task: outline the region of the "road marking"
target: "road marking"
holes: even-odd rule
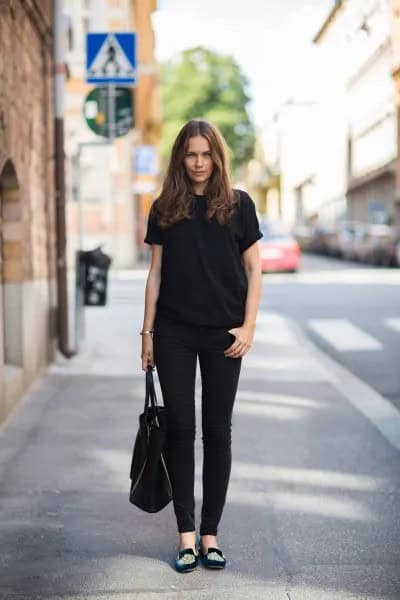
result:
[[[302,331],[295,321],[291,320],[293,331],[297,333],[298,338],[304,349],[305,353],[309,352],[318,361],[330,372],[334,380],[333,385],[339,392],[349,400],[351,404],[365,416],[380,432],[393,447],[400,450],[400,413],[392,403],[363,381],[318,348]]]
[[[336,488],[341,490],[366,491],[397,491],[394,484],[389,478],[353,473],[349,473],[328,469],[305,468],[294,466],[289,467],[283,466],[248,463],[234,460],[232,464],[232,477],[238,479],[249,479],[257,481],[274,482],[315,486],[323,488]]]
[[[385,318],[384,321],[385,325],[390,328],[396,331],[400,332],[400,318]]]
[[[285,406],[274,406],[265,404],[263,405],[259,403],[247,402],[242,403],[238,402],[236,405],[235,410],[236,414],[250,416],[260,418],[270,419],[275,422],[284,421],[292,421],[303,422],[308,414],[304,409]]]
[[[310,327],[338,351],[369,351],[382,350],[383,346],[379,341],[345,319],[312,319],[308,321]]]
[[[297,342],[293,334],[288,326],[285,318],[277,313],[272,312],[265,313],[260,311],[257,318],[257,325],[254,338],[255,342],[263,342],[270,345],[283,346],[296,346]]]
[[[331,373],[323,367],[321,363],[308,356],[301,356],[290,357],[284,356],[279,357],[269,356],[247,355],[244,359],[244,368],[240,378],[244,380],[256,378],[266,381],[303,382],[333,381]]]
[[[361,269],[349,268],[344,270],[338,269],[318,269],[314,271],[300,271],[296,273],[270,273],[264,274],[263,280],[266,286],[277,284],[285,283],[329,285],[333,283],[348,283],[352,285],[363,285],[371,283],[395,286],[400,286],[400,269],[390,269],[363,268]]]
[[[238,401],[243,402],[249,401],[256,403],[278,405],[283,405],[316,409],[323,408],[323,402],[318,400],[318,401],[308,397],[290,394],[272,393],[268,393],[264,391],[244,390],[239,389],[236,397]]]

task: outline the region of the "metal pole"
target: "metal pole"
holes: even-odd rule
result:
[[[62,0],[53,0],[53,52],[55,69],[54,80],[55,152],[55,191],[56,213],[56,224],[57,238],[56,242],[57,260],[57,322],[58,346],[63,355],[69,358],[75,354],[69,347],[68,320],[68,297],[66,255],[66,229],[65,206],[64,123],[64,91],[66,75],[64,55],[64,45],[63,22],[62,16],[63,4]]]
[[[77,192],[78,214],[78,249],[83,250],[84,221],[83,206],[82,194],[81,189],[81,149],[83,144],[79,142],[78,146],[77,161]]]
[[[80,255],[83,248],[84,223],[83,202],[81,187],[81,155],[82,143],[78,143],[77,162],[76,168],[77,170],[77,184],[76,188],[77,192],[78,222],[78,246],[75,259],[75,312],[74,317],[75,321],[74,325],[75,335],[75,349],[78,354],[81,346],[81,341],[84,337],[85,333],[84,316],[83,287],[83,280],[80,259]]]
[[[108,110],[109,128],[108,137],[111,142],[113,142],[115,137],[115,131],[116,123],[115,125],[116,117],[116,108],[115,104],[116,100],[116,88],[115,84],[111,83],[108,86]]]

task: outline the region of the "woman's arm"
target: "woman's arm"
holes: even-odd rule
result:
[[[241,327],[230,330],[236,336],[236,340],[225,352],[225,356],[232,358],[243,356],[248,352],[252,344],[255,330],[258,309],[261,296],[262,284],[262,275],[258,241],[242,252],[242,259],[248,282],[248,289],[245,307],[245,316],[244,321]]]
[[[256,242],[242,253],[244,267],[248,281],[248,290],[245,308],[245,318],[243,326],[250,327],[254,330],[256,325],[256,321],[261,294],[262,286],[262,277],[260,255],[258,242]]]
[[[162,249],[162,245],[156,244],[152,244],[152,254],[151,263],[146,283],[145,298],[145,306],[142,331],[148,331],[153,329],[156,311],[156,305],[159,294],[161,279]],[[146,370],[149,363],[154,367],[153,339],[151,334],[142,334],[142,352],[141,356],[142,362],[142,369]]]

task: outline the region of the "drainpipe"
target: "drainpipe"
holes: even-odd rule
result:
[[[54,69],[54,108],[55,120],[54,124],[55,140],[55,195],[56,217],[56,251],[57,269],[56,273],[57,279],[57,333],[59,351],[68,359],[76,353],[70,349],[69,343],[68,324],[68,310],[66,254],[66,227],[65,208],[64,125],[64,94],[66,74],[64,55],[64,44],[62,10],[63,0],[53,0],[53,45]]]

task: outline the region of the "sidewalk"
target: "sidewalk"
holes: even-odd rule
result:
[[[397,411],[371,390],[315,348],[294,325],[278,314],[260,313],[255,345],[245,359],[233,419],[233,466],[228,496],[219,532],[219,541],[229,561],[225,571],[215,572],[202,568],[185,576],[175,572],[173,565],[178,541],[172,504],[155,516],[142,512],[128,502],[131,451],[143,402],[143,374],[140,368],[140,330],[142,315],[144,272],[138,271],[134,277],[112,278],[108,307],[87,309],[87,340],[81,355],[69,361],[59,358],[36,383],[0,432],[0,600],[100,600],[223,600],[275,600],[400,599],[400,443]],[[202,460],[200,382],[197,386],[196,489],[197,525],[201,508],[201,464]]]

